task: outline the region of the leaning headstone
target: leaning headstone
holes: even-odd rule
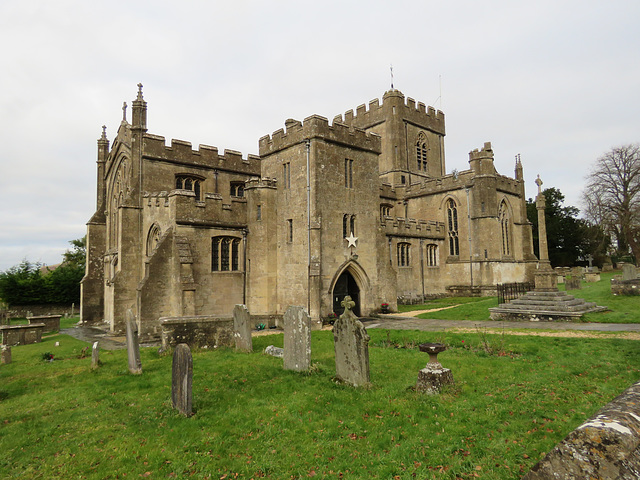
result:
[[[128,365],[129,371],[133,374],[141,374],[142,371],[138,338],[138,328],[136,320],[131,309],[127,310],[126,333],[126,343],[128,355]]]
[[[636,268],[633,264],[627,263],[626,262],[623,266],[623,272],[622,279],[623,281],[634,280],[637,276],[637,272]]]
[[[192,416],[192,378],[193,374],[192,357],[190,349],[187,344],[182,343],[177,345],[174,351],[172,366],[172,400],[173,408],[177,409],[181,414],[188,416]]]
[[[92,352],[92,354],[91,369],[97,369],[99,366],[99,352],[98,341],[97,341],[93,343]]]
[[[277,358],[283,358],[284,356],[284,349],[279,347],[275,347],[274,345],[270,345],[265,348],[264,353]]]
[[[285,313],[283,318],[284,328],[284,370],[304,371],[309,369],[311,361],[311,320],[304,307],[298,306],[290,306]]]
[[[370,381],[369,357],[368,346],[370,338],[365,328],[352,311],[355,305],[350,296],[346,296],[341,304],[345,308],[344,312],[335,322],[333,328],[336,369],[336,377],[340,380],[355,386],[367,385]]]
[[[251,352],[253,351],[252,345],[251,326],[251,320],[250,313],[245,305],[236,304],[233,311],[234,332],[235,346],[236,350]]]
[[[10,364],[12,360],[11,351],[11,347],[7,345],[2,345],[0,348],[0,364]]]

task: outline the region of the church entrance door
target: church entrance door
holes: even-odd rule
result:
[[[356,316],[360,316],[360,309],[359,296],[360,290],[354,278],[348,271],[344,271],[337,280],[333,290],[333,312],[340,316],[344,311],[344,308],[341,303],[347,295],[351,297],[355,304],[353,311]]]

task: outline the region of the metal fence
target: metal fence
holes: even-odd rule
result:
[[[534,283],[528,282],[521,283],[515,283],[497,284],[498,303],[501,304],[510,302],[510,301],[519,297],[530,291],[534,290]]]

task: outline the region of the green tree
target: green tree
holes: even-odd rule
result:
[[[85,272],[86,246],[86,237],[68,242],[72,245],[72,250],[67,250],[63,255],[63,262],[60,266],[49,273],[45,278],[48,294],[48,303],[68,304],[80,302],[80,284]]]
[[[552,266],[573,266],[581,258],[585,259],[587,255],[592,255],[596,263],[601,265],[605,258],[609,240],[600,226],[591,224],[585,220],[577,218],[580,210],[573,206],[564,206],[564,196],[559,189],[552,187],[542,191],[546,201],[545,216],[549,257]],[[527,203],[527,215],[529,220],[533,225],[534,253],[539,257],[538,228],[538,218],[535,200],[529,199]]]
[[[47,303],[48,296],[44,278],[41,272],[42,264],[38,263],[32,263],[25,259],[20,264],[0,273],[0,298],[9,305],[17,305],[15,304],[27,305]]]

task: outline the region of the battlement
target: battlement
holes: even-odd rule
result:
[[[223,203],[222,195],[214,193],[206,193],[203,200],[197,200],[195,193],[190,190],[171,190],[151,193],[146,192],[142,195],[146,200],[143,204],[145,210],[152,210],[150,213],[152,217],[169,216],[171,220],[179,224],[188,224],[213,227],[220,226],[242,228],[246,227],[247,201],[243,198],[232,198],[230,205]]]
[[[268,177],[262,178],[253,177],[245,182],[245,191],[247,190],[261,188],[266,188],[277,189],[277,180],[274,178],[266,178]]]
[[[399,236],[407,236],[438,239],[444,239],[445,231],[445,226],[444,222],[429,220],[417,220],[413,218],[385,216],[381,219],[381,225],[384,229],[386,235]]]
[[[217,146],[199,145],[198,150],[193,150],[192,143],[180,140],[172,139],[170,145],[166,144],[165,137],[145,133],[143,137],[143,156],[150,159],[167,161],[174,163],[229,170],[243,173],[260,175],[260,157],[255,155],[248,155],[245,159],[239,151],[225,149],[223,155],[219,154]]]
[[[343,123],[335,122],[330,126],[327,118],[317,115],[313,115],[304,119],[302,123],[292,119],[286,121],[286,130],[280,129],[274,132],[271,136],[267,135],[259,139],[259,151],[261,156],[269,155],[310,139],[318,138],[323,140],[377,153],[381,153],[381,137],[374,133],[370,133],[358,128],[351,128]]]
[[[494,154],[492,148],[491,142],[485,142],[483,148],[480,150],[476,149],[472,150],[469,154],[469,161],[483,159],[487,158],[493,160]]]
[[[363,104],[357,107],[354,115],[354,110],[348,110],[345,114],[334,117],[334,123],[344,123],[348,125],[366,129],[388,119],[393,115],[399,118],[405,119],[422,127],[443,135],[445,134],[445,117],[443,112],[427,106],[421,102],[416,102],[413,98],[407,97],[405,103],[405,96],[398,90],[389,90],[382,96],[382,104],[377,98],[370,101],[368,107]]]

